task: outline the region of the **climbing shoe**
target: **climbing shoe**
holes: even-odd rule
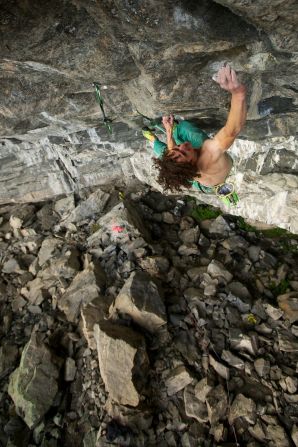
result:
[[[156,136],[155,135],[148,127],[143,127],[142,129],[142,133],[145,138],[152,142],[156,140]]]

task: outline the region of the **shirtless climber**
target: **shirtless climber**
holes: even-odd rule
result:
[[[153,142],[154,155],[156,155],[155,164],[159,171],[158,181],[164,188],[173,191],[179,191],[183,187],[189,188],[193,187],[205,193],[212,193],[217,186],[225,182],[232,168],[232,160],[226,152],[230,147],[241,130],[246,120],[246,89],[244,85],[239,83],[235,71],[227,65],[220,69],[214,79],[223,89],[231,93],[231,106],[226,123],[222,129],[211,138],[195,125],[188,121],[181,121],[178,125],[174,121],[173,116],[163,116],[162,122],[166,132],[167,144],[162,142],[150,131],[143,131],[144,136]]]

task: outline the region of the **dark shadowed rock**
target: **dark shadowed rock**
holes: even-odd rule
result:
[[[109,308],[112,300],[107,300],[107,297],[99,296],[86,305],[83,305],[81,310],[82,324],[82,330],[85,337],[88,343],[89,349],[96,350],[96,341],[94,337],[94,325],[108,318]]]

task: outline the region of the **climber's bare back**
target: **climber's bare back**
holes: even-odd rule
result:
[[[198,152],[198,160],[197,164],[198,168],[199,176],[196,180],[197,180],[202,184],[206,186],[213,186],[224,182],[229,173],[232,168],[233,164],[231,157],[225,152],[219,149],[214,147],[215,145],[214,140],[206,140],[203,144],[202,148]]]

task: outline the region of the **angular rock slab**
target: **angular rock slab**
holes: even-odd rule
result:
[[[58,389],[57,381],[59,374],[60,364],[59,359],[52,354],[50,350],[41,340],[39,334],[33,333],[29,341],[24,348],[19,366],[10,376],[8,392],[15,404],[17,413],[25,422],[29,428],[33,428],[42,418],[49,409],[53,402]]]
[[[87,305],[83,306],[81,310],[82,324],[82,330],[85,337],[87,341],[89,348],[96,351],[96,341],[94,337],[94,325],[108,318],[109,303],[105,297],[101,296],[95,299]]]
[[[145,380],[149,362],[145,347],[145,342],[144,337],[130,328],[113,324],[108,321],[94,325],[94,336],[96,340],[100,371],[101,375],[110,398],[116,402],[123,405],[138,406],[140,399],[140,392]]]
[[[83,220],[87,219],[101,212],[105,206],[110,196],[110,195],[106,193],[99,189],[93,193],[85,200],[80,202],[80,203],[70,214],[64,221],[63,224],[72,223],[76,223]]]
[[[136,237],[142,236],[146,241],[150,241],[151,239],[150,233],[146,227],[145,223],[136,209],[135,205],[133,205],[126,198],[125,202],[122,202],[113,207],[109,212],[96,221],[100,228],[88,238],[88,243],[89,247],[97,246],[100,238],[104,233],[108,233],[114,242],[120,241],[128,235]]]
[[[281,295],[278,296],[277,299],[279,307],[283,310],[286,318],[289,319],[290,323],[295,323],[293,322],[298,321],[298,291],[293,291],[295,292],[291,292]]]
[[[171,371],[165,382],[167,388],[167,392],[169,396],[171,396],[183,389],[192,382],[193,379],[187,370],[184,365],[180,365]]]
[[[68,288],[58,302],[58,306],[65,314],[68,320],[69,321],[74,322],[78,317],[82,306],[89,303],[99,296],[101,282],[103,278],[102,272],[100,270],[99,266],[95,266],[91,262],[85,269],[77,274]]]
[[[156,330],[167,322],[165,306],[160,295],[158,287],[148,274],[138,271],[132,273],[120,291],[111,310],[112,312],[117,311],[127,314],[138,324],[146,329],[150,332],[154,333]]]
[[[199,423],[204,423],[208,421],[208,415],[207,408],[206,404],[198,399],[195,395],[195,387],[193,384],[189,384],[184,390],[184,396],[185,412],[187,416],[196,419]]]
[[[228,419],[230,424],[233,424],[236,419],[240,417],[244,419],[250,424],[255,424],[257,415],[256,412],[256,406],[255,402],[251,399],[247,398],[242,394],[237,394],[237,395],[232,404],[230,408]]]

